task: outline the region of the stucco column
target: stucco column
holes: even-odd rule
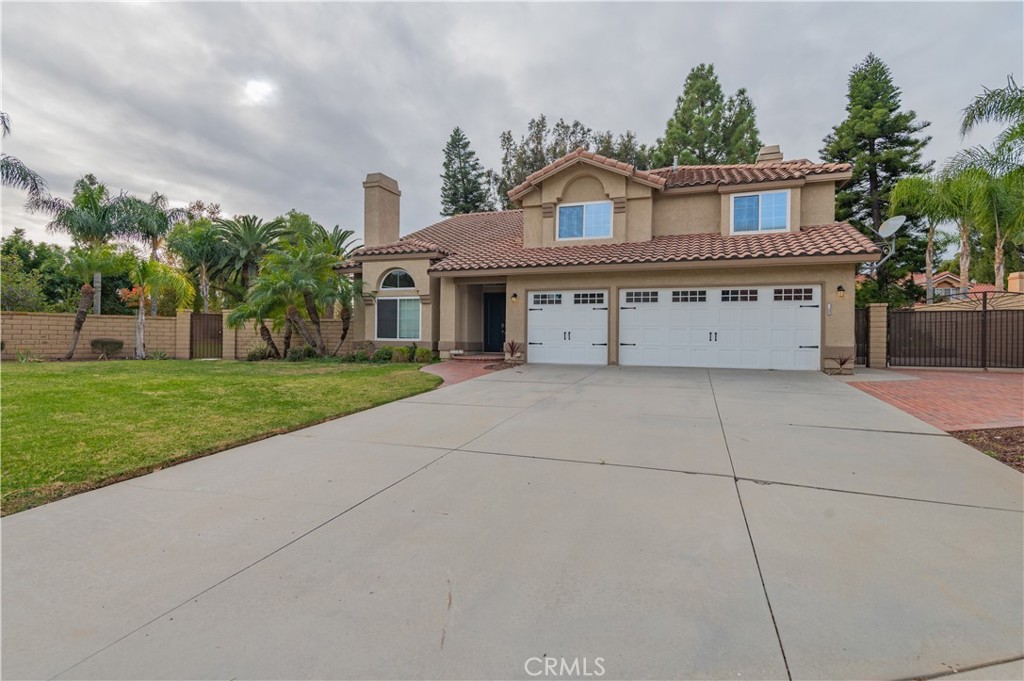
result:
[[[439,327],[438,350],[442,359],[450,358],[450,351],[456,347],[458,313],[457,306],[457,287],[453,278],[447,277],[441,279],[440,294],[440,314]]]
[[[177,359],[190,359],[191,327],[191,320],[192,312],[189,310],[178,310],[176,315],[175,336],[175,348],[174,357]]]
[[[869,340],[868,367],[884,369],[887,365],[887,321],[888,305],[884,303],[869,304]]]
[[[222,359],[237,359],[236,355],[237,339],[237,330],[228,326],[228,316],[231,310],[222,310]]]

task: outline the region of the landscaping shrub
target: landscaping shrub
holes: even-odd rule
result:
[[[394,363],[406,363],[411,361],[411,349],[407,347],[398,347],[393,349],[391,361]]]
[[[290,348],[286,360],[293,362],[298,362],[317,357],[317,354],[315,349],[308,345],[302,345],[304,346]]]
[[[122,350],[124,343],[122,340],[109,338],[96,338],[90,342],[91,349],[97,354],[99,359],[105,359],[115,355]]]
[[[361,349],[352,354],[354,362],[365,363],[371,361],[371,357],[368,351],[364,349]]]
[[[394,349],[388,346],[384,346],[375,351],[372,357],[372,361],[377,362],[390,362],[392,359],[393,351]]]
[[[169,355],[165,351],[157,349],[154,349],[148,353],[148,358],[155,360],[166,360],[170,359]]]
[[[339,356],[339,361],[343,363],[351,363],[356,362],[355,353],[347,353]]]
[[[270,349],[265,343],[257,343],[250,348],[246,356],[246,361],[254,362],[266,360],[270,358]]]
[[[429,363],[433,361],[433,355],[432,351],[428,348],[416,348],[415,355],[415,362],[424,364]]]

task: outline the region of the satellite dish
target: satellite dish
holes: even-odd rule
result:
[[[907,217],[903,215],[899,215],[890,218],[884,221],[877,232],[882,239],[887,239],[894,235],[905,222]]]

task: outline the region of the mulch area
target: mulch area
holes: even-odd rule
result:
[[[494,365],[484,365],[484,362],[474,361],[448,360],[422,367],[422,371],[440,376],[444,381],[441,387],[445,387],[491,373],[496,369]]]
[[[965,443],[1017,470],[1024,473],[1024,426],[1015,428],[1006,428],[979,430],[956,431],[949,434]]]

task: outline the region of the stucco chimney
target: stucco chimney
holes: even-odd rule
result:
[[[1024,293],[1024,272],[1015,272],[1008,275],[1007,292]]]
[[[364,182],[364,245],[370,247],[397,241],[399,237],[400,209],[400,191],[397,181],[382,173],[369,173]]]
[[[783,155],[779,145],[770,145],[768,146],[763,146],[760,150],[755,163],[769,163],[783,161]]]

